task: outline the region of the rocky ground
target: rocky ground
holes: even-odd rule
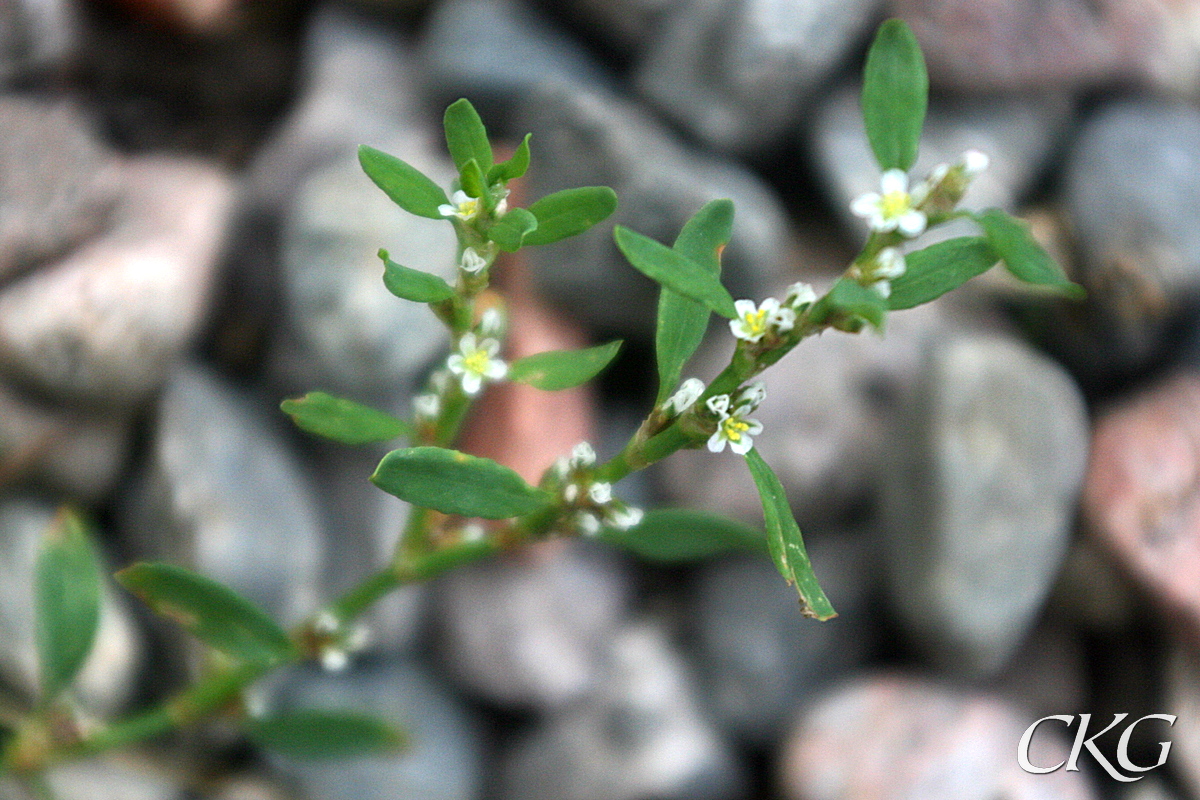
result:
[[[734,296],[761,298],[800,278],[827,284],[865,235],[847,204],[878,181],[858,120],[856,74],[873,27],[888,14],[908,19],[925,48],[934,91],[918,173],[973,146],[992,156],[966,204],[1020,213],[1090,295],[1082,305],[1030,294],[991,274],[928,307],[892,316],[886,337],[831,334],[805,344],[768,375],[761,450],[783,479],[838,620],[806,621],[769,562],[734,556],[687,568],[651,567],[590,543],[550,542],[394,595],[371,616],[372,646],[347,672],[296,671],[261,687],[257,700],[272,706],[359,705],[409,726],[416,744],[404,756],[311,764],[261,754],[219,726],[54,771],[50,781],[60,800],[1026,800],[1196,800],[1200,794],[1200,4],[1197,0],[313,0],[12,0],[0,3],[0,707],[22,705],[37,685],[31,591],[36,542],[61,501],[90,510],[113,568],[139,558],[169,558],[224,581],[290,622],[385,558],[408,509],[364,481],[383,451],[349,451],[297,433],[276,409],[281,398],[320,388],[398,410],[448,347],[433,316],[386,293],[375,252],[383,246],[426,271],[451,271],[449,227],[404,215],[359,172],[354,148],[363,142],[400,156],[446,184],[453,169],[439,142],[440,108],[465,94],[506,143],[532,130],[535,168],[519,190],[529,200],[565,186],[609,184],[621,198],[615,221],[667,241],[705,200],[732,197],[739,213],[724,265]],[[582,438],[611,454],[651,397],[653,287],[618,258],[609,224],[508,265],[507,287],[524,313],[513,346],[527,353],[622,336],[630,345],[599,387],[552,396],[508,387],[485,398],[466,445],[534,474]],[[1085,757],[1081,771],[1032,776],[1017,768],[1016,741],[1037,717],[1081,713],[1178,714],[1167,764],[1138,783],[1118,784]],[[185,679],[193,662],[185,643],[113,585],[79,700],[100,719],[143,706]],[[698,504],[758,523],[757,498],[737,457],[689,451],[619,489],[636,504]],[[710,378],[729,345],[719,334],[690,371]],[[1152,763],[1162,737],[1134,738],[1135,763]],[[1034,763],[1061,761],[1049,729]]]

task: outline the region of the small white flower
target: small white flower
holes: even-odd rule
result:
[[[460,530],[461,541],[473,543],[482,541],[486,536],[486,530],[482,525],[476,522],[464,524]]]
[[[451,204],[443,204],[438,207],[438,212],[444,217],[449,218],[456,217],[465,222],[473,221],[478,216],[481,206],[479,199],[471,197],[461,190],[457,190],[451,197]]]
[[[495,356],[499,349],[499,341],[488,337],[477,343],[474,333],[466,333],[461,337],[459,347],[460,352],[450,356],[446,365],[452,373],[460,376],[463,391],[469,395],[474,395],[480,390],[485,378],[493,381],[503,379],[507,374],[507,365]]]
[[[983,152],[973,149],[969,149],[963,153],[960,159],[965,176],[969,179],[973,179],[986,170],[990,163],[990,158]]]
[[[728,322],[735,337],[750,342],[759,342],[769,331],[784,332],[791,330],[795,322],[795,310],[781,306],[776,298],[767,298],[757,305],[751,300],[739,300],[735,302],[737,318]]]
[[[896,248],[888,247],[881,250],[875,258],[875,267],[871,274],[876,277],[889,280],[897,278],[903,275],[906,269],[905,256]]]
[[[758,408],[765,399],[766,392],[764,383],[758,381],[743,388],[739,394],[735,405],[737,410],[733,413],[748,413]]]
[[[598,505],[603,505],[612,501],[612,488],[610,483],[606,482],[597,482],[591,484],[588,489],[588,495],[591,501]]]
[[[678,415],[683,413],[690,408],[703,393],[705,389],[705,384],[697,378],[689,378],[682,383],[679,388],[664,404],[663,408],[668,414]]]
[[[763,428],[761,423],[745,416],[753,410],[752,402],[757,399],[761,402],[762,391],[753,387],[748,387],[739,397],[739,405],[731,412],[727,411],[731,402],[729,395],[721,395],[710,399],[708,403],[710,409],[719,416],[717,429],[708,440],[707,447],[711,452],[717,453],[722,452],[727,444],[734,453],[744,456],[753,446],[752,437],[760,433]],[[746,398],[746,393],[752,390],[753,394]],[[714,404],[715,399],[721,401]]]
[[[439,369],[430,376],[430,383],[437,394],[444,394],[448,388],[452,377],[450,372],[444,369]]]
[[[816,302],[817,296],[812,286],[805,282],[796,282],[789,286],[785,298],[785,304],[795,311],[800,311]]]
[[[481,316],[478,328],[481,335],[491,337],[498,337],[503,333],[505,326],[505,322],[504,317],[500,310],[495,307],[490,307],[484,311]]]
[[[917,203],[908,191],[908,177],[902,170],[892,169],[883,173],[881,180],[881,192],[861,195],[852,202],[850,208],[855,215],[866,219],[872,230],[878,232],[889,232],[897,230],[906,237],[915,237],[925,230],[927,222],[926,215],[915,208]]]
[[[364,651],[371,643],[373,638],[370,628],[364,624],[359,623],[354,626],[346,637],[344,642],[346,650],[351,653],[358,653]]]
[[[567,483],[563,489],[563,498],[568,503],[573,503],[578,499],[579,493],[579,486],[574,483]]]
[[[883,298],[886,299],[890,297],[892,288],[890,280],[881,279],[871,284],[870,288]]]
[[[437,417],[440,412],[441,404],[440,398],[435,394],[422,394],[413,398],[413,404],[414,410],[417,416],[427,419],[433,419]]]
[[[579,513],[576,517],[576,525],[584,535],[590,537],[595,536],[601,531],[601,522],[595,514],[585,511]]]
[[[507,199],[510,193],[510,189],[504,188],[497,191],[496,187],[493,187],[493,195],[496,199],[494,213],[497,218],[503,216],[506,212],[508,207],[507,203]]]
[[[350,665],[350,659],[348,653],[344,650],[340,648],[330,646],[324,648],[320,651],[319,658],[320,664],[323,669],[328,672],[342,672]]]
[[[577,469],[589,467],[595,464],[596,460],[596,453],[590,444],[587,441],[576,444],[572,450],[569,462],[570,467]]]
[[[731,400],[729,394],[724,394],[711,397],[707,400],[706,405],[710,411],[719,416],[726,416]]]
[[[627,530],[635,526],[640,523],[644,516],[644,512],[640,508],[626,506],[628,507],[612,511],[609,515],[609,521],[617,528],[621,530]]]
[[[460,267],[463,271],[474,274],[479,272],[488,266],[488,261],[473,248],[468,247],[464,249],[460,263]]]
[[[322,610],[316,617],[313,622],[313,630],[317,633],[329,635],[334,634],[340,629],[341,623],[338,617],[328,610]]]

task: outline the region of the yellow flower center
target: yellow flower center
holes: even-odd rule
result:
[[[749,312],[743,315],[743,322],[748,332],[752,335],[757,335],[766,333],[767,329],[767,318],[768,310],[764,308],[753,312]]]
[[[469,198],[458,204],[458,212],[461,217],[468,219],[472,218],[477,215],[479,208],[479,200],[476,198]]]
[[[882,214],[885,218],[893,218],[901,215],[908,211],[910,206],[910,196],[907,192],[901,191],[887,192],[881,197],[880,206]]]
[[[482,349],[478,349],[464,357],[463,365],[465,369],[470,372],[477,374],[482,375],[487,368],[490,361],[490,357],[487,351]]]
[[[750,427],[749,423],[738,417],[731,416],[725,419],[721,423],[721,429],[723,434],[726,439],[732,442],[739,442],[745,433]]]

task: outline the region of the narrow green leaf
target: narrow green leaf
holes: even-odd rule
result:
[[[835,617],[836,613],[817,582],[805,549],[801,533],[789,506],[783,485],[755,448],[744,456],[761,498],[767,531],[767,543],[772,557],[781,574],[798,592],[803,614],[823,621]]]
[[[508,377],[514,381],[524,383],[546,391],[555,391],[572,388],[587,382],[601,372],[614,359],[622,344],[621,339],[606,344],[580,350],[542,352],[515,361],[510,365]]]
[[[1060,267],[1031,234],[1027,223],[1013,218],[999,209],[989,209],[972,216],[983,230],[987,240],[1003,262],[1010,273],[1024,282],[1053,288],[1073,299],[1081,299],[1086,295],[1082,287],[1068,280]]]
[[[478,113],[469,101],[463,98],[454,102],[446,109],[443,120],[446,140],[451,157],[461,174],[465,174],[466,166],[470,160],[475,160],[482,177],[493,167],[493,154],[486,129]]]
[[[639,524],[627,530],[606,529],[600,534],[603,540],[628,550],[647,560],[666,563],[698,560],[730,551],[767,552],[767,542],[762,532],[729,519],[699,511],[683,509],[661,509],[648,512]]]
[[[532,134],[527,134],[510,159],[495,165],[488,171],[487,178],[490,185],[500,181],[507,181],[522,177],[527,171],[530,164],[530,141]]]
[[[710,312],[706,306],[663,286],[659,299],[656,336],[656,350],[659,378],[659,386],[656,404],[661,404],[673,392],[681,377],[683,368],[701,343],[707,329]],[[715,200],[706,204],[685,224],[672,249],[677,253],[708,270],[710,274],[719,279],[721,271],[721,253],[731,238],[734,213],[733,203],[728,200]]]
[[[889,19],[880,26],[866,60],[861,102],[867,136],[880,168],[885,171],[896,168],[906,171],[916,162],[920,136],[927,108],[928,77],[923,56],[916,38],[906,23],[898,19]]]
[[[469,455],[454,450],[425,446],[391,451],[383,459],[370,479],[377,487],[418,507],[430,508],[444,513],[492,519],[500,519],[528,514],[549,502],[550,498],[546,492],[528,485],[516,472],[489,459]]]
[[[512,208],[495,224],[487,232],[488,238],[506,252],[515,252],[520,249],[528,236],[538,228],[538,222],[535,216],[525,208]]]
[[[487,193],[487,189],[484,182],[484,177],[479,164],[472,158],[463,168],[461,172],[461,186],[464,192],[471,197],[478,198],[484,198]]]
[[[907,255],[905,273],[891,282],[892,291],[886,302],[890,310],[907,309],[929,302],[954,289],[995,265],[1000,258],[985,238],[978,237],[959,237],[935,244]]]
[[[423,303],[436,303],[449,300],[455,296],[455,291],[445,280],[435,275],[403,266],[390,260],[389,253],[385,250],[379,250],[379,256],[384,262],[384,269],[383,281],[387,289],[394,295],[402,299]]]
[[[731,319],[736,317],[734,300],[715,275],[706,267],[648,237],[618,225],[614,231],[614,237],[619,248],[631,265],[647,276],[671,290],[702,303],[714,312]]]
[[[812,318],[817,322],[831,321],[836,327],[840,321],[851,321],[857,319],[867,322],[877,329],[882,329],[888,307],[887,302],[878,292],[864,287],[852,279],[843,277],[838,280],[826,296],[822,297],[812,311]]]
[[[349,445],[358,445],[385,441],[410,434],[411,430],[407,423],[388,414],[350,400],[332,396],[322,392],[311,392],[302,397],[281,402],[281,410],[290,416],[298,427],[305,431]]]
[[[264,718],[247,720],[243,725],[249,737],[255,744],[292,758],[301,759],[326,759],[394,753],[405,749],[409,744],[408,735],[393,726],[371,715],[350,711],[328,711],[315,709],[291,712]]]
[[[552,243],[581,233],[610,216],[616,210],[617,200],[615,193],[609,187],[581,187],[557,192],[540,199],[528,208],[537,217],[538,225],[537,230],[525,238],[525,245],[542,245]]]
[[[258,664],[272,664],[286,659],[293,654],[293,646],[286,633],[261,609],[245,598],[217,582],[178,566],[161,563],[138,563],[115,574],[119,583],[144,601],[155,612],[173,620],[210,646],[242,661]]]
[[[415,168],[400,159],[365,145],[359,147],[359,160],[365,174],[401,208],[415,215],[433,219],[444,219],[438,207],[449,203],[446,194],[436,183]]]
[[[73,510],[65,509],[59,513],[43,539],[37,562],[35,580],[37,644],[40,662],[43,700],[50,701],[71,684],[90,653],[99,623],[101,595],[101,574],[92,540],[80,516]]]

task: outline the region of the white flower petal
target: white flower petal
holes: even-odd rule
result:
[[[466,394],[471,395],[478,393],[482,386],[482,376],[473,372],[467,371],[462,374],[461,381],[463,390]]]
[[[911,210],[900,216],[897,222],[897,226],[902,233],[910,238],[918,235],[924,231],[927,223],[927,219],[924,213],[916,210]]]
[[[611,501],[612,497],[611,484],[606,482],[598,482],[592,484],[588,490],[589,498],[596,504],[603,505]]]
[[[813,288],[810,284],[803,282],[797,282],[788,287],[787,300],[789,305],[795,309],[799,309],[805,306],[810,305],[816,301],[817,297]]]
[[[970,149],[963,153],[961,159],[965,175],[969,178],[974,178],[987,169],[990,163],[990,159],[988,155],[978,150]]]
[[[731,450],[738,455],[746,455],[753,446],[753,442],[751,436],[747,434],[743,434],[739,440],[735,442],[731,441],[729,444]]]
[[[476,336],[469,332],[464,334],[460,339],[459,345],[459,349],[463,356],[470,356],[474,351],[478,349]]]
[[[572,450],[570,461],[572,467],[588,467],[593,465],[596,460],[596,455],[594,449],[587,441],[576,444]]]
[[[464,190],[456,190],[453,194],[451,198],[452,203],[457,206],[460,206],[472,200],[472,198]]]
[[[505,362],[498,360],[490,360],[483,372],[483,376],[491,380],[496,381],[500,380],[506,377],[508,373],[508,366]]]
[[[707,440],[707,449],[714,453],[719,453],[723,451],[727,442],[720,429]]]
[[[880,279],[871,285],[871,289],[873,290],[883,298],[886,299],[890,297],[892,288],[889,280],[885,279]]]
[[[763,425],[760,421],[753,419],[745,419],[745,421],[749,426],[743,435],[748,436],[755,436],[761,433],[763,429]]]
[[[706,404],[709,410],[715,414],[723,418],[728,416],[728,410],[731,400],[729,394],[724,394],[711,397],[707,400]]]
[[[453,373],[459,375],[463,374],[465,371],[464,363],[465,359],[463,355],[455,353],[450,355],[447,360],[447,368]]]
[[[906,267],[905,257],[897,248],[889,247],[880,251],[876,258],[876,267],[872,273],[880,278],[891,279],[897,278],[904,274]]]
[[[881,187],[881,194],[886,195],[894,193],[906,193],[908,188],[908,176],[903,170],[897,169],[889,169],[882,174],[880,183]]]
[[[737,402],[739,413],[742,408],[756,409],[765,399],[766,392],[764,383],[760,381],[756,381],[755,383],[748,385],[739,393]],[[734,415],[738,415],[737,411]]]
[[[447,204],[442,204],[438,206],[437,210],[440,215],[448,218],[457,216],[458,210],[455,206]]]
[[[469,247],[464,250],[460,265],[461,269],[470,273],[478,273],[487,266],[487,261],[474,249]]]

